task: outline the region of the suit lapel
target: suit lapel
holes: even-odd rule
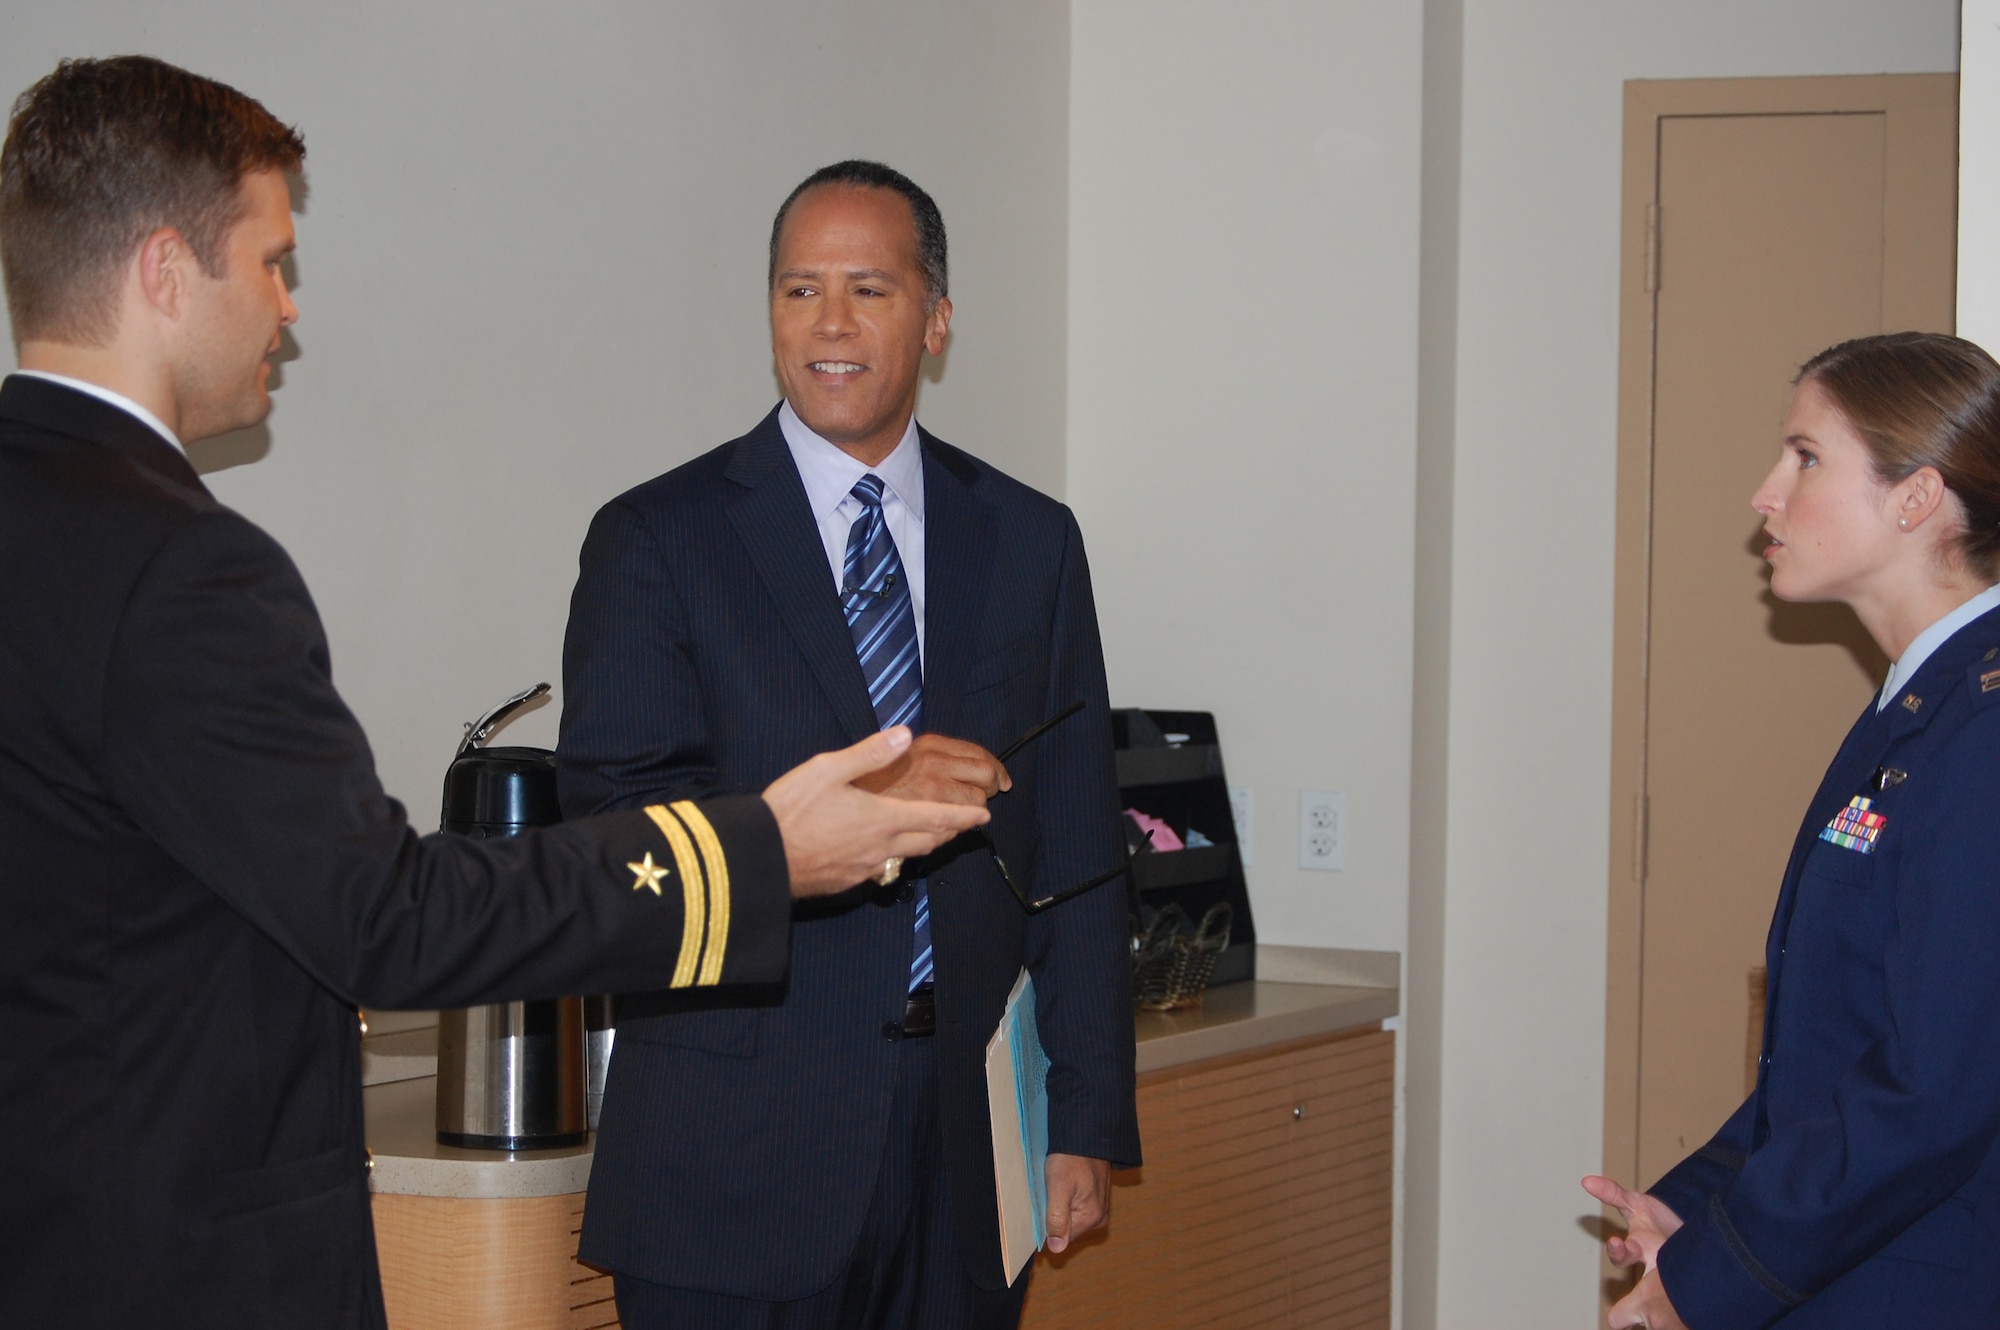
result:
[[[985,610],[997,532],[996,522],[973,488],[977,473],[926,431],[920,431],[925,492],[925,578],[924,729],[950,735],[962,734],[960,706]]]
[[[1783,958],[1804,864],[1819,836],[1819,832],[1873,772],[1891,739],[1891,719],[1875,711],[1875,699],[1872,695],[1841,745],[1809,807],[1789,859],[1766,943],[1767,991],[1761,1040],[1766,1051],[1773,1045],[1784,981]],[[1754,1135],[1761,1146],[1766,1125],[1760,1113]],[[1755,1093],[1761,1095],[1766,1084],[1760,1067]]]
[[[1784,886],[1778,890],[1778,908],[1772,911],[1770,934],[1764,943],[1764,962],[1772,977],[1772,998],[1768,1006],[1776,1009],[1776,987],[1786,935],[1792,926],[1792,905],[1798,896],[1798,877],[1806,866],[1806,858],[1820,838],[1820,828],[1830,822],[1882,760],[1882,752],[1890,740],[1890,717],[1877,712],[1871,697],[1841,743],[1811,803],[1806,805],[1806,818],[1798,830],[1798,840],[1792,841],[1792,857],[1784,869]]]
[[[760,578],[833,707],[851,742],[858,742],[877,728],[859,663],[830,578],[825,552],[800,478],[773,412],[740,443],[724,474],[745,490],[729,507],[728,516]]]

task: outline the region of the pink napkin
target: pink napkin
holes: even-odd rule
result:
[[[1124,814],[1133,820],[1143,832],[1148,831],[1152,832],[1151,849],[1155,852],[1183,850],[1184,846],[1182,839],[1165,821],[1128,807]]]

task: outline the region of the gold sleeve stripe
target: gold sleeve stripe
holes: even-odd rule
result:
[[[720,842],[707,818],[692,801],[678,801],[671,806],[693,833],[707,869],[709,927],[707,943],[697,983],[701,985],[713,985],[719,982],[727,946],[730,917],[730,887],[727,860]]]
[[[653,805],[644,810],[667,839],[677,865],[684,896],[684,931],[675,971],[670,982],[672,988],[686,987],[695,982],[698,958],[702,949],[706,923],[705,893],[699,857],[683,826],[665,806]]]

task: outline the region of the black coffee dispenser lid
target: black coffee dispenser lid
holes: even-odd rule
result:
[[[512,697],[466,728],[466,736],[446,773],[440,826],[443,831],[480,837],[515,835],[526,828],[556,824],[562,817],[557,794],[555,755],[551,750],[536,747],[508,746],[484,748],[477,746],[503,719],[521,706],[550,690],[545,682]]]

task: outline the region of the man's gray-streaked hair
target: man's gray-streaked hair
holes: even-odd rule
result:
[[[775,280],[779,238],[787,215],[800,196],[817,186],[836,185],[883,189],[897,193],[909,203],[914,219],[917,258],[925,279],[927,306],[933,307],[948,294],[948,269],[946,232],[939,209],[930,195],[905,175],[882,163],[852,158],[818,169],[792,190],[776,214],[770,236],[767,287]]]

